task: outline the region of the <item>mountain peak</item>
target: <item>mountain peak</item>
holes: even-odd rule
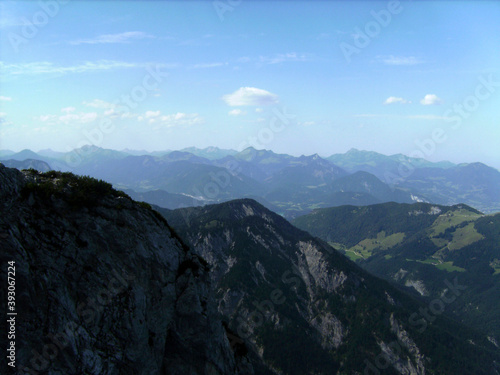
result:
[[[81,151],[86,153],[89,152],[103,151],[104,149],[100,147],[96,146],[92,144],[91,145],[87,144],[75,150],[77,151]]]

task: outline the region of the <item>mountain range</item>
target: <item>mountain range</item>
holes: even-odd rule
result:
[[[169,210],[134,201],[107,182],[66,172],[19,171],[0,165],[0,235],[2,239],[0,257],[3,264],[14,261],[16,269],[17,307],[23,318],[18,321],[17,360],[21,371],[74,374],[313,374],[451,374],[498,374],[500,359],[497,348],[484,332],[466,326],[437,311],[434,306],[367,272],[325,242],[293,226],[282,217],[251,199],[242,199],[211,205]],[[459,281],[450,277],[448,290],[441,296],[443,304],[460,298],[464,290]],[[3,331],[7,324],[5,319],[0,323]]]
[[[218,309],[231,328],[249,341],[249,347],[261,353],[263,361],[279,372],[290,374],[319,373],[349,373],[378,371],[369,366],[375,362],[380,349],[384,351],[391,341],[406,337],[407,357],[397,359],[380,373],[453,373],[452,368],[442,369],[433,361],[431,352],[439,347],[452,347],[459,351],[460,343],[444,342],[462,334],[462,328],[447,319],[438,323],[436,319],[442,314],[433,309],[432,325],[418,321],[421,299],[410,298],[398,288],[364,272],[326,243],[299,230],[282,218],[253,200],[245,199],[201,207],[170,210],[158,209],[181,237],[212,266],[211,276],[219,303]],[[482,336],[494,351],[497,349],[484,332]],[[470,370],[457,367],[456,372],[465,373]],[[457,365],[461,360],[457,358],[448,358]],[[456,278],[449,278],[460,288]],[[279,340],[281,344],[277,348],[274,340]],[[451,293],[449,288],[441,294]],[[423,305],[429,307],[429,301],[425,301]],[[440,355],[439,360],[449,361]]]
[[[290,219],[307,213],[316,208],[346,205],[367,205],[388,202],[408,203],[425,202],[446,205],[465,203],[486,213],[500,211],[500,172],[481,163],[455,164],[448,162],[433,163],[426,160],[399,155],[386,156],[378,153],[352,149],[344,154],[335,154],[325,158],[315,155],[297,157],[265,150],[257,150],[251,147],[239,152],[212,147],[204,149],[188,148],[183,150],[146,153],[132,150],[114,151],[91,146],[84,147],[65,153],[44,150],[37,153],[27,150],[16,153],[5,151],[0,152],[0,159],[13,166],[14,160],[23,161],[29,159],[42,161],[55,170],[68,171],[107,180],[119,189],[141,193],[156,191],[153,199],[151,194],[144,194],[144,201],[167,208],[184,207],[186,198],[193,200],[192,205],[222,202],[239,198],[252,197],[263,203],[272,210]]]

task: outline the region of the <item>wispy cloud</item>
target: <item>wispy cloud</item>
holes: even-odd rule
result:
[[[85,44],[119,44],[130,43],[135,40],[150,39],[156,38],[152,35],[144,32],[136,31],[129,31],[131,32],[126,32],[114,34],[108,34],[100,35],[96,37],[88,39],[82,39],[68,42],[70,44],[74,45]]]
[[[253,106],[270,105],[278,103],[278,96],[268,91],[262,89],[251,87],[242,87],[232,93],[225,95],[222,98],[228,105],[233,106]]]
[[[71,113],[75,111],[77,109],[74,107],[64,107],[66,108],[62,108],[61,111],[62,112],[67,113]]]
[[[433,120],[448,120],[452,119],[450,117],[435,115],[410,115],[405,117],[408,119],[414,119]]]
[[[424,63],[424,61],[413,56],[396,56],[390,55],[388,56],[377,56],[376,59],[379,62],[381,62],[387,65],[415,65]]]
[[[11,101],[12,99],[11,97],[1,96],[0,97],[0,101]]]
[[[438,105],[442,103],[442,99],[440,99],[437,95],[433,94],[428,94],[419,102],[423,105]]]
[[[397,97],[391,96],[385,100],[384,103],[385,104],[392,104],[397,103],[404,104],[411,103],[411,101],[408,101],[400,97]]]
[[[404,115],[382,114],[356,114],[352,116],[354,117],[367,118],[377,118],[398,119],[421,120],[449,120],[450,118],[445,116],[433,115]]]
[[[20,17],[14,15],[14,13],[6,9],[5,2],[1,2],[3,3],[0,3],[0,29],[7,29],[7,28],[23,26],[26,24]]]
[[[394,115],[378,114],[355,114],[354,117],[372,118],[382,117],[386,118],[390,117],[394,117]]]
[[[220,62],[215,62],[213,63],[201,63],[193,65],[188,68],[193,69],[197,69],[212,68],[224,66],[226,66],[228,65],[227,61],[226,63]]]
[[[157,130],[179,126],[186,127],[204,123],[204,118],[197,113],[185,113],[179,112],[171,114],[162,114],[160,110],[149,110],[142,113],[132,113],[119,111],[115,105],[98,99],[88,102],[83,102],[83,105],[94,108],[98,111],[85,112],[87,111],[76,112],[75,107],[68,107],[60,109],[63,114],[44,114],[33,117],[35,121],[50,126],[64,125],[78,128],[85,124],[93,122],[97,120],[107,118],[116,121],[121,121],[134,119],[134,121],[150,127],[151,130]]]
[[[111,109],[116,107],[115,104],[101,100],[102,99],[93,99],[93,100],[89,102],[87,101],[83,101],[82,104],[89,107],[103,109]]]
[[[276,54],[272,56],[259,56],[259,62],[265,64],[276,64],[286,62],[302,62],[311,60],[306,54],[299,54],[295,52],[289,53],[282,53]]]
[[[142,63],[106,60],[101,60],[97,61],[88,61],[73,65],[58,65],[51,62],[38,62],[11,64],[0,62],[0,70],[2,70],[4,78],[10,77],[11,78],[19,76],[28,75],[59,74],[84,73],[89,72],[108,71],[118,69],[128,69],[141,68],[145,69],[151,66],[157,66],[163,68],[173,68],[178,66],[178,64],[172,64]]]
[[[138,121],[153,125],[153,130],[160,130],[164,128],[169,128],[179,126],[190,126],[204,123],[204,119],[197,113],[187,113],[177,112],[179,113],[165,115],[161,114],[161,111],[147,111],[143,114],[138,116],[137,119]]]
[[[98,118],[98,114],[95,112],[87,112],[73,113],[73,111],[64,111],[68,108],[64,108],[60,110],[66,114],[61,115],[57,115],[49,114],[37,116],[34,117],[35,121],[53,125],[58,124],[82,124],[89,123],[94,121]]]
[[[157,111],[146,111],[144,115],[145,118],[147,119],[152,118],[156,118],[160,116],[161,112],[159,110]]]

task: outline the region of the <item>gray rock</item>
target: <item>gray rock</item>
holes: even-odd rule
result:
[[[17,367],[21,373],[66,374],[253,374],[252,366],[246,358],[235,356],[216,310],[215,302],[210,291],[210,278],[206,262],[181,243],[165,221],[151,210],[123,196],[111,195],[100,197],[97,205],[81,207],[71,205],[64,197],[74,194],[72,186],[62,187],[63,193],[44,197],[35,190],[26,195],[26,184],[55,183],[53,179],[4,167],[0,163],[0,207],[1,267],[8,261],[16,261],[16,347]]]

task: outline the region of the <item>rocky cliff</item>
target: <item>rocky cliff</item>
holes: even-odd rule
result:
[[[227,330],[218,318],[211,290],[207,263],[182,243],[163,218],[146,205],[136,203],[104,182],[57,172],[41,173],[6,168],[0,163],[0,255],[2,290],[1,300],[6,302],[7,262],[15,261],[15,327],[16,369],[19,374],[235,374],[253,374],[252,365],[242,352],[230,346]],[[2,353],[6,352],[5,341],[2,336]],[[1,327],[4,333],[6,321],[2,318]]]

